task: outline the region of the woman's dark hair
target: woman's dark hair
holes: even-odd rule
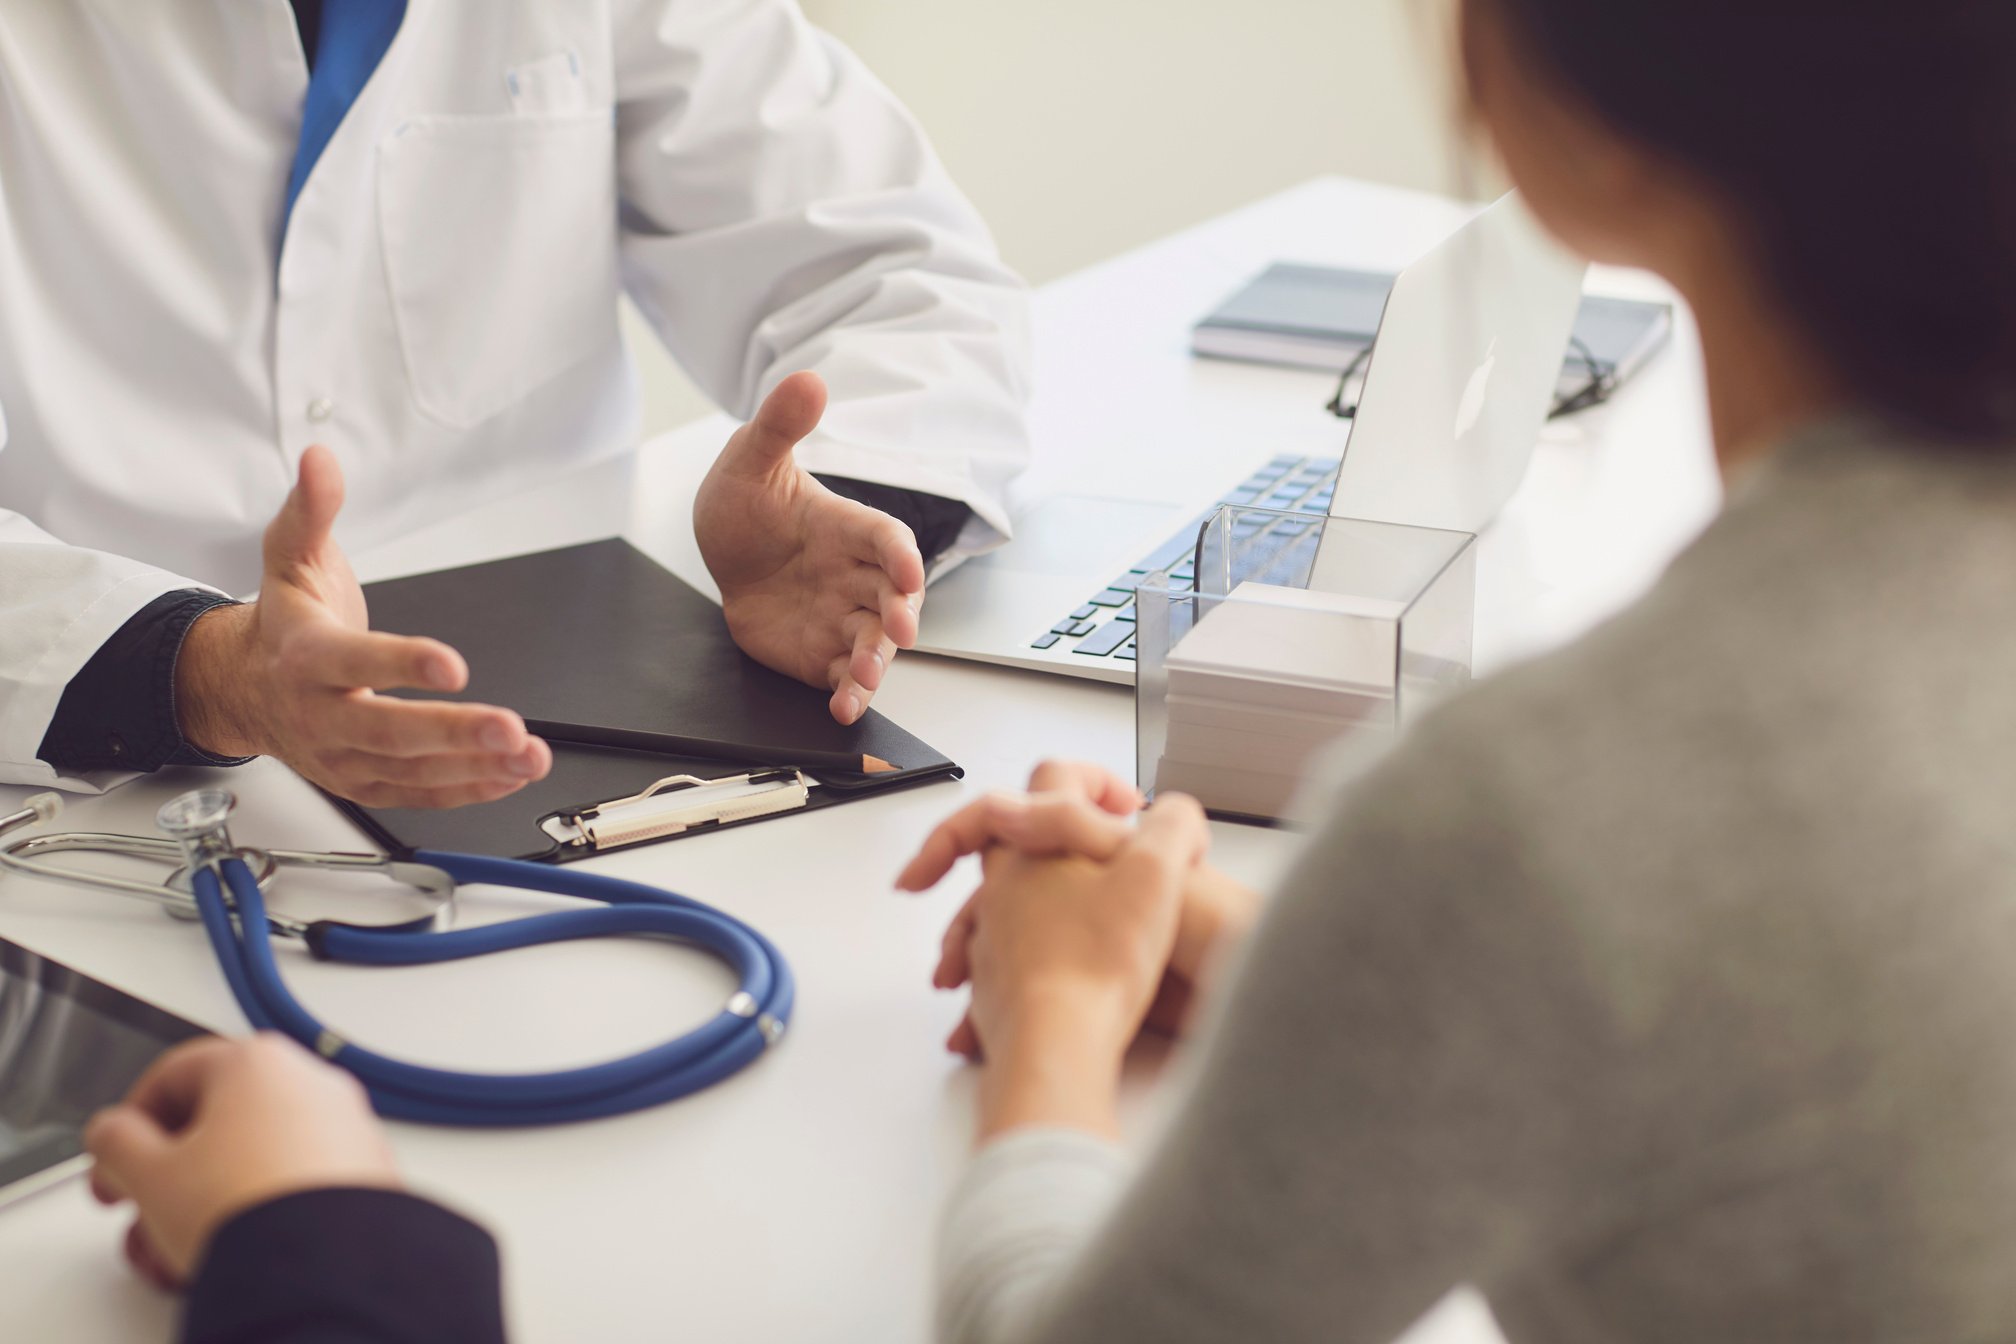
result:
[[[2016,0],[1471,0],[1487,4],[1509,24],[1509,32],[1615,129],[1709,183],[1743,213],[1754,249],[1778,304],[1802,324],[1814,348],[1861,403],[1920,430],[1956,439],[2016,444]]]

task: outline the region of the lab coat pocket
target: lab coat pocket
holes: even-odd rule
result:
[[[379,149],[379,225],[399,340],[415,403],[424,414],[453,427],[472,427],[504,411],[565,369],[603,350],[617,339],[617,215],[612,117],[605,111],[563,117],[467,116],[417,118],[400,128]]]
[[[582,113],[591,104],[578,53],[567,50],[510,68],[504,73],[513,111],[522,116]]]

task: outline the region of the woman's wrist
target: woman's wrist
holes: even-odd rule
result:
[[[988,1040],[980,1088],[979,1136],[983,1142],[1011,1130],[1038,1126],[1076,1128],[1105,1138],[1117,1137],[1117,1094],[1122,1060],[1139,1023],[1128,1020],[1117,994],[1047,991],[1030,996],[997,1040]]]
[[[1256,892],[1211,866],[1203,864],[1190,875],[1185,896],[1184,915],[1171,956],[1171,968],[1194,986],[1201,988],[1211,968],[1227,950],[1242,941],[1257,918],[1262,899]]]

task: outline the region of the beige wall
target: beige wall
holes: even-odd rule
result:
[[[957,180],[988,218],[1010,263],[1039,283],[1318,174],[1337,173],[1432,189],[1455,189],[1457,169],[1434,0],[801,0],[811,18],[852,45],[919,116]],[[647,431],[668,428],[707,409],[634,321],[647,398]]]

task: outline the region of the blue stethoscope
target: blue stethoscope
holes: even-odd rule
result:
[[[277,1030],[354,1074],[367,1088],[377,1112],[391,1118],[454,1126],[546,1125],[616,1115],[674,1100],[726,1079],[755,1060],[782,1037],[794,1004],[794,980],[778,948],[750,926],[704,904],[643,884],[538,863],[423,851],[397,859],[377,855],[246,849],[233,845],[226,823],[236,799],[224,789],[201,789],[171,800],[156,816],[164,838],[74,832],[33,836],[0,846],[0,867],[41,878],[140,896],[203,924],[235,999],[254,1028]],[[308,1012],[285,985],[273,949],[274,936],[302,941],[315,958],[358,965],[405,966],[432,964],[551,943],[621,935],[661,936],[705,950],[733,967],[740,985],[715,1018],[686,1035],[622,1060],[577,1069],[527,1074],[480,1074],[420,1067],[365,1049],[335,1033]],[[382,873],[431,897],[435,908],[423,918],[385,926],[291,920],[268,911],[261,886],[283,865]],[[543,914],[475,928],[444,932],[458,883],[503,886],[576,898],[595,907]],[[38,856],[65,850],[180,861],[166,883],[148,883],[45,863]],[[43,793],[0,823],[0,835],[55,817],[60,797]]]

